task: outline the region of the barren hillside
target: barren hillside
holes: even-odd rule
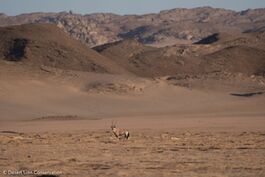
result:
[[[69,36],[55,25],[49,24],[29,24],[20,26],[0,27],[0,57],[2,65],[13,62],[17,65],[25,65],[38,67],[45,66],[53,67],[63,69],[93,72],[104,73],[127,73],[123,69],[105,57],[99,54],[85,45]]]
[[[203,39],[197,43],[188,45],[188,44],[177,45],[160,48],[145,46],[135,40],[127,40],[104,45],[96,47],[94,49],[117,63],[137,75],[147,77],[154,77],[179,74],[194,75],[207,75],[212,73],[221,74],[225,72],[232,73],[232,74],[239,73],[245,74],[249,76],[254,75],[262,75],[265,71],[265,48],[264,32],[257,32],[255,33],[239,33],[235,35],[223,33],[216,33]]]

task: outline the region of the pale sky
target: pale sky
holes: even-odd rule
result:
[[[22,13],[41,12],[54,12],[67,11],[71,10],[75,13],[87,14],[91,13],[100,12],[109,12],[119,14],[138,14],[153,13],[168,9],[177,8],[191,8],[203,6],[209,6],[221,8],[232,9],[237,11],[244,10],[251,8],[265,8],[265,0],[0,0],[0,12],[9,15],[17,15]]]

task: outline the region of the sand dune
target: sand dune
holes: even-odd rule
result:
[[[126,122],[131,119],[139,117],[165,117],[169,119],[176,119],[175,125],[179,127],[176,120],[191,117],[191,118],[230,117],[260,117],[264,116],[264,94],[255,95],[252,97],[236,97],[230,94],[238,87],[228,90],[229,87],[221,90],[193,89],[179,86],[169,83],[163,79],[145,79],[128,76],[119,76],[102,74],[84,73],[75,73],[80,75],[79,77],[54,75],[47,78],[38,79],[30,77],[18,80],[11,76],[1,80],[0,102],[1,108],[1,119],[6,121],[11,120],[28,121],[48,117],[54,117],[56,121],[60,121],[56,117],[72,116],[77,118],[77,120],[104,119],[114,119],[118,118],[120,122]],[[144,127],[148,128],[148,121],[137,121],[135,128],[140,127]],[[98,87],[92,87],[91,90],[83,89],[95,83],[103,83]],[[141,124],[146,122],[145,127]],[[52,118],[47,119],[52,122]],[[169,124],[173,129],[173,125]],[[86,78],[84,81],[82,77]]]

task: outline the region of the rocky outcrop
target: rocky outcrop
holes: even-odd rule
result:
[[[265,19],[265,9],[255,9],[238,12],[229,10],[212,8],[210,7],[201,7],[203,8],[187,9],[175,9],[163,11],[157,14],[135,15],[127,15],[123,16],[109,13],[100,13],[85,15],[76,14],[72,12],[50,13],[38,13],[24,14],[16,16],[7,16],[4,14],[0,14],[0,26],[4,26],[31,23],[54,23],[75,38],[90,46],[94,46],[112,42],[123,39],[134,38],[141,42],[141,43],[163,45],[179,43],[193,43],[214,33],[218,33],[222,32],[233,33],[253,31],[260,31],[264,29]]]

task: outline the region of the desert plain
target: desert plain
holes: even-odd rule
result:
[[[94,79],[101,84],[111,80],[116,85],[89,87],[78,80],[84,81],[80,72],[78,76],[71,74],[62,78],[61,74],[48,76],[44,72],[45,77],[37,80],[33,78],[14,79],[12,75],[6,75],[5,79],[1,78],[1,122],[0,126],[1,152],[0,164],[2,172],[1,176],[9,176],[2,173],[6,170],[11,174],[17,171],[33,171],[40,174],[45,173],[61,176],[152,176],[241,176],[265,176],[265,144],[264,95],[256,95],[249,97],[231,95],[226,91],[214,91],[206,89],[192,89],[169,84],[163,79],[140,79],[89,73],[85,78],[86,83],[95,83]],[[128,140],[118,140],[112,133],[110,128],[112,121],[116,121],[118,127],[126,128],[132,134]],[[132,90],[128,86],[133,83]],[[24,176],[39,176],[30,174]],[[4,80],[8,77],[8,83]]]
[[[265,177],[265,51],[265,31],[251,31],[247,33],[234,32],[230,35],[223,33],[214,34],[194,43],[155,47],[151,45],[145,45],[134,39],[127,39],[91,48],[70,36],[54,24],[29,24],[16,26],[0,27],[0,57],[0,176],[69,177],[123,176],[136,177],[143,176],[158,177],[162,176],[207,177]],[[130,132],[129,140],[117,139],[112,133],[111,126],[114,121],[118,128],[124,128]]]

